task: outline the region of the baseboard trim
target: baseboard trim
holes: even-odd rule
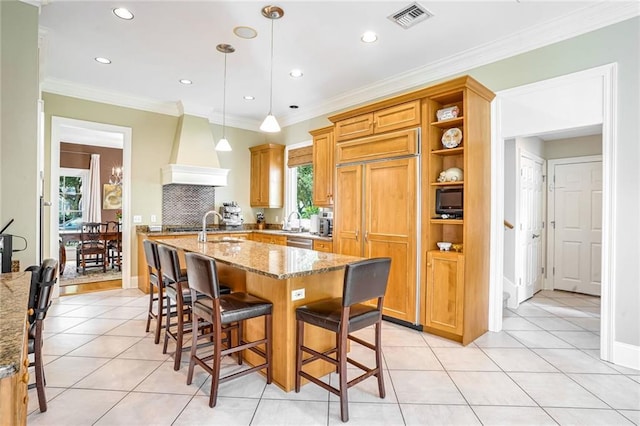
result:
[[[614,341],[613,344],[613,353],[612,362],[617,365],[619,365],[637,370],[640,370],[640,346],[636,346],[620,342]]]

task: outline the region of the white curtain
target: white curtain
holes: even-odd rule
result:
[[[91,157],[89,172],[89,183],[88,200],[87,221],[92,222],[101,222],[101,205],[102,200],[100,176],[100,154],[92,154]]]

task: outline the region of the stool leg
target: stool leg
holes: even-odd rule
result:
[[[304,322],[300,320],[296,320],[296,359],[295,392],[300,393],[301,379],[300,373],[302,369],[302,347],[304,343]]]
[[[339,342],[337,354],[339,367],[339,381],[340,401],[341,421],[346,422],[349,420],[348,405],[347,369],[347,364],[346,360],[347,356],[347,350],[346,352],[348,329],[343,325],[339,333]]]
[[[163,347],[163,354],[167,353],[168,340],[170,331],[171,313],[171,300],[168,298],[166,306],[166,321],[164,338]]]
[[[41,323],[36,325],[35,351],[34,356],[36,380],[36,386],[40,412],[47,412],[47,404],[44,386],[45,386],[43,361],[42,358],[42,334]]]
[[[381,340],[381,324],[379,321],[375,326],[375,343],[376,363],[377,373],[379,392],[380,398],[385,398],[386,394],[385,393],[384,380],[382,366]]]
[[[175,371],[179,370],[180,366],[182,351],[184,331],[184,314],[182,306],[177,306],[178,314],[178,321],[176,335],[176,350],[174,356],[174,369]],[[183,305],[179,301],[177,305]],[[180,295],[177,296],[180,298]]]
[[[191,385],[194,371],[195,364],[195,360],[197,356],[197,344],[198,336],[197,329],[199,320],[197,315],[193,311],[192,316],[192,342],[190,354],[190,360],[187,379],[187,385]]]
[[[158,344],[160,339],[160,334],[162,327],[162,323],[164,304],[166,296],[163,296],[161,288],[158,291],[158,307],[156,317],[156,326],[154,342],[156,344]],[[168,318],[166,321],[168,322]]]
[[[266,371],[267,379],[267,384],[272,384],[272,314],[265,315],[265,330],[267,342],[266,341],[265,347],[267,367]]]
[[[152,317],[153,306],[153,302],[154,286],[150,283],[149,290],[149,302],[147,319],[145,332],[149,332],[151,319]]]
[[[242,345],[243,343],[243,320],[238,323],[237,331],[238,345]],[[238,365],[242,365],[243,361],[243,356],[242,351],[238,351],[237,353],[236,351],[237,357],[237,363]]]
[[[222,338],[221,336],[222,332],[221,327],[218,322],[215,326],[215,338],[213,358],[211,387],[210,392],[209,406],[214,407],[217,402],[217,397],[220,374],[221,354]]]

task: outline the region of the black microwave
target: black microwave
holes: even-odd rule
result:
[[[452,217],[462,217],[463,215],[464,196],[462,187],[457,187],[453,188],[440,188],[436,189],[436,194],[435,213],[438,215],[446,215]]]

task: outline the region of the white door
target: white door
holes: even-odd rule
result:
[[[558,164],[554,166],[554,183],[553,187],[555,224],[554,241],[553,287],[557,289],[594,295],[601,295],[601,241],[602,219],[602,161],[590,161],[570,164]]]
[[[518,303],[530,298],[542,288],[543,272],[543,177],[544,160],[523,153],[520,157],[520,172],[519,195],[520,201],[518,234],[520,266],[518,267],[522,291],[518,291]]]

